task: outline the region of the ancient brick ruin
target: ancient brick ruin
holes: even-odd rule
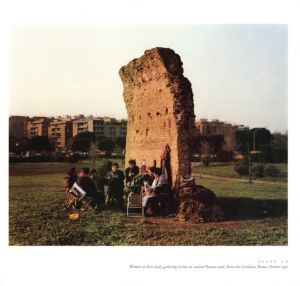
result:
[[[138,166],[145,160],[146,166],[152,166],[155,160],[157,166],[161,167],[161,151],[167,144],[170,148],[170,166],[171,168],[169,177],[173,187],[178,184],[180,176],[189,176],[191,173],[191,139],[195,121],[193,95],[190,81],[183,76],[183,69],[181,59],[173,50],[166,48],[156,48],[145,51],[144,55],[131,61],[120,69],[119,73],[123,83],[124,89],[123,94],[127,110],[128,116],[126,147],[126,162],[130,159],[136,159]]]

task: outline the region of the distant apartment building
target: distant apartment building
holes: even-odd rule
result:
[[[10,116],[9,119],[9,135],[10,137],[14,137],[18,139],[27,137],[27,124],[29,117],[27,116]]]
[[[96,136],[103,136],[103,133],[101,128],[103,124],[103,121],[90,117],[78,117],[76,120],[76,116],[75,118],[72,122],[72,128],[73,130],[72,135],[75,136],[80,133],[87,132],[95,132],[96,134]]]
[[[79,116],[73,120],[73,137],[80,133],[85,132],[95,132],[96,137],[100,137],[104,136],[112,140],[119,137],[126,137],[127,129],[127,120],[118,120],[114,118],[106,117],[81,117]]]
[[[249,128],[243,125],[235,125],[214,119],[214,120],[201,119],[196,121],[196,126],[197,132],[201,135],[205,136],[218,135],[223,135],[224,137],[225,138],[229,136],[233,136],[237,130],[245,130],[249,129]]]
[[[120,137],[125,138],[127,133],[127,120],[118,120],[114,118],[107,117],[103,117],[104,125],[104,136],[108,138],[112,139]]]
[[[55,148],[64,149],[68,146],[68,142],[72,137],[72,123],[71,119],[67,117],[68,118],[57,118],[50,122],[48,126],[48,137],[49,139],[53,144]]]
[[[48,128],[49,124],[52,119],[53,118],[41,117],[33,117],[35,118],[30,118],[28,122],[27,123],[27,138],[31,139],[32,137],[39,136],[48,136]]]

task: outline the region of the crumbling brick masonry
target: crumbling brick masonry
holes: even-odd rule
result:
[[[171,175],[172,187],[177,186],[180,175],[187,176],[191,174],[191,139],[195,121],[193,95],[190,81],[183,76],[183,71],[181,59],[173,50],[166,48],[153,48],[153,49],[145,51],[144,55],[137,59],[131,61],[120,69],[119,73],[123,83],[124,89],[123,94],[127,110],[128,116],[126,147],[126,162],[130,159],[136,159],[138,166],[145,160],[147,166],[152,166],[155,159],[158,166],[161,166],[161,151],[167,143],[171,149],[170,156]]]

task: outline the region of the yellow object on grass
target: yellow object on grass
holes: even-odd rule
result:
[[[72,220],[77,220],[79,218],[79,214],[77,213],[71,213],[73,214],[69,214],[69,218]]]

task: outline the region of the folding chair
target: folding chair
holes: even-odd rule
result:
[[[131,193],[128,195],[127,204],[127,217],[143,217],[144,215],[144,209],[142,205],[142,198],[141,194],[137,194]]]
[[[70,188],[69,193],[73,198],[71,201],[69,198],[70,204],[72,204],[74,208],[79,203],[83,204],[82,205],[81,209],[84,210],[86,210],[90,205],[93,199],[93,198],[86,196],[86,192],[75,182],[71,189]]]

